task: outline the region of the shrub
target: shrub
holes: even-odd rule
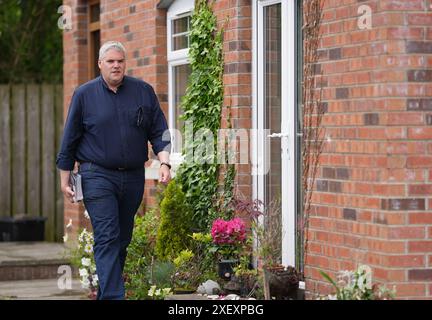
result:
[[[198,267],[193,261],[194,255],[191,250],[184,250],[173,260],[175,267],[175,272],[172,277],[172,283],[175,291],[182,290],[195,290],[197,286],[197,280],[199,276],[199,272]]]
[[[188,247],[188,235],[191,229],[190,220],[191,222],[191,211],[190,207],[186,202],[186,198],[181,188],[174,179],[169,184],[164,192],[164,197],[160,206],[160,224],[157,231],[156,246],[156,253],[159,259],[173,260],[180,252]]]
[[[128,248],[128,253],[125,265],[125,284],[127,292],[127,297],[130,299],[141,299],[146,298],[150,287],[150,280],[148,270],[152,262],[155,252],[156,232],[159,225],[159,217],[156,210],[148,210],[144,216],[136,215],[132,240]]]
[[[200,274],[199,281],[203,282],[210,279],[218,279],[216,268],[216,261],[215,257],[216,249],[212,242],[212,238],[210,233],[205,234],[203,233],[192,233],[192,242],[191,247],[194,254],[194,260],[198,267]]]

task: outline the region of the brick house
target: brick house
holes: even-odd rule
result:
[[[432,153],[432,0],[397,1],[393,0],[326,0],[324,4],[318,69],[323,75],[323,100],[327,109],[323,121],[326,139],[316,182],[309,232],[309,243],[305,268],[307,290],[312,293],[326,293],[330,289],[319,273],[320,268],[334,275],[335,270],[353,269],[359,264],[367,264],[372,268],[375,281],[396,286],[398,299],[432,298]],[[229,16],[224,35],[225,73],[225,105],[231,105],[234,129],[268,129],[272,133],[282,134],[251,143],[250,162],[237,165],[236,190],[251,197],[267,200],[278,194],[282,195],[282,212],[284,224],[283,259],[284,264],[295,264],[295,225],[300,186],[299,127],[299,88],[301,84],[301,1],[289,0],[216,0],[213,7],[221,26]],[[64,31],[64,101],[65,115],[74,89],[97,75],[97,56],[100,43],[109,40],[120,40],[127,48],[127,74],[147,81],[154,87],[171,128],[177,128],[178,101],[184,92],[189,69],[187,57],[189,18],[194,6],[194,0],[102,0],[98,1],[64,0],[64,5],[72,7],[72,29]],[[149,160],[146,176],[145,206],[154,206],[155,180],[156,172]],[[74,231],[86,223],[80,206],[65,203],[65,221],[72,219]],[[263,154],[270,155],[270,165],[266,175],[252,175],[254,164]],[[173,161],[179,158],[174,149]]]

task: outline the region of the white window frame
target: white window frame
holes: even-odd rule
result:
[[[169,119],[168,123],[170,130],[175,128],[174,110],[175,106],[175,99],[174,92],[175,88],[174,83],[174,68],[177,66],[188,64],[190,63],[189,54],[189,48],[178,50],[172,50],[172,24],[173,20],[179,19],[187,16],[191,16],[194,9],[194,0],[177,0],[172,3],[167,12],[167,49],[168,71],[168,104],[169,106],[168,111]],[[171,152],[170,161],[173,166],[173,171],[183,160],[180,152]],[[174,141],[174,133],[171,131],[171,139]],[[174,148],[174,143],[172,145]]]

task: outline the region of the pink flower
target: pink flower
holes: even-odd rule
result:
[[[231,220],[227,221],[220,219],[216,219],[213,223],[211,233],[214,243],[219,244],[239,244],[243,243],[246,239],[246,231],[245,224],[243,220],[239,218],[235,218]]]

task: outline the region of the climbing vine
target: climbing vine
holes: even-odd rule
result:
[[[319,59],[318,50],[321,37],[320,30],[322,18],[323,6],[324,2],[320,0],[305,0],[303,3],[303,24],[302,28],[303,46],[303,59],[302,100],[302,192],[302,215],[300,221],[299,235],[301,239],[302,253],[298,262],[300,271],[303,273],[308,250],[308,236],[309,220],[312,207],[312,202],[313,188],[319,165],[319,161],[324,145],[324,129],[322,125],[322,119],[325,112],[324,104],[322,102],[322,74],[317,74],[316,67]]]
[[[177,179],[181,184],[187,201],[193,209],[194,230],[204,230],[208,228],[216,214],[212,208],[218,189],[218,182],[219,166],[217,162],[217,139],[220,123],[224,92],[223,87],[223,78],[222,30],[218,30],[215,16],[206,0],[196,0],[195,9],[191,19],[190,45],[189,54],[191,69],[188,86],[181,105],[183,112],[182,118],[185,124],[184,130],[185,144],[182,152],[185,160],[177,172]]]

